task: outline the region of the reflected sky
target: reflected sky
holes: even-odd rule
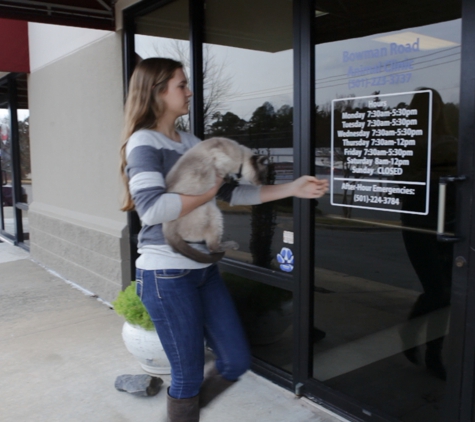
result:
[[[423,86],[436,86],[444,102],[459,103],[459,81],[451,76],[460,73],[460,45],[461,41],[460,20],[447,22],[369,36],[317,45],[316,50],[316,78],[317,104],[321,106],[328,105],[335,98],[370,95],[377,90],[382,94],[412,91]],[[293,105],[292,83],[293,85],[292,50],[273,53],[223,46],[214,45],[209,47],[209,54],[218,66],[222,66],[221,77],[231,81],[231,88],[227,96],[223,97],[223,111],[230,111],[245,119],[249,119],[256,108],[268,101],[277,109],[283,105]],[[176,58],[176,40],[140,35],[136,35],[136,52],[143,58],[161,55]],[[378,66],[381,61],[389,64],[387,70],[381,73],[363,73],[364,78],[405,74],[408,77],[381,81],[358,86],[349,80],[362,79],[355,70]],[[364,58],[357,59],[357,53],[387,49],[387,55],[383,57],[371,57],[368,52]],[[410,38],[409,44],[418,47],[409,51],[395,50],[391,43],[405,46]],[[184,41],[178,41],[186,51],[188,43]]]
[[[323,105],[336,98],[371,95],[376,90],[383,94],[412,91],[421,87],[437,87],[444,102],[459,103],[459,79],[452,76],[460,74],[460,45],[461,39],[460,20],[373,35],[366,37],[328,43],[316,46],[316,72],[317,104]],[[350,84],[350,80],[402,74],[410,77],[383,81],[374,80],[374,86],[370,83]],[[380,63],[387,64],[388,68],[379,73],[367,70],[372,67],[377,68]],[[390,44],[405,45],[415,46],[409,52]],[[387,56],[375,57],[380,52],[386,48]],[[359,69],[364,69],[358,74]],[[372,58],[370,52],[374,53]]]

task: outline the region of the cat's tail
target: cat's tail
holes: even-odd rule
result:
[[[173,244],[169,242],[170,245],[177,251],[183,255],[197,262],[202,263],[215,263],[224,257],[224,252],[206,254],[194,248],[187,243],[183,238],[179,237]]]
[[[200,263],[215,263],[224,257],[224,252],[206,254],[194,248],[182,238],[179,234],[175,233],[166,233],[165,224],[164,225],[164,233],[168,244],[176,251],[188,258]]]

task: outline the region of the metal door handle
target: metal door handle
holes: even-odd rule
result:
[[[438,206],[437,229],[437,237],[438,241],[445,242],[457,242],[463,239],[460,236],[445,234],[445,219],[446,197],[446,188],[448,183],[459,182],[466,181],[467,177],[462,175],[463,176],[444,176],[440,177],[439,182],[439,193]]]

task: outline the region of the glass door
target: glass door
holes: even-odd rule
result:
[[[361,417],[371,421],[377,415],[400,421],[434,422],[439,420],[445,393],[449,358],[446,347],[450,342],[449,323],[456,207],[455,182],[450,176],[457,175],[461,53],[460,3],[447,0],[438,11],[427,1],[415,1],[405,15],[401,5],[360,1],[365,12],[353,10],[352,2],[344,1],[333,9],[326,7],[316,11],[316,33],[315,60],[316,138],[315,163],[317,176],[330,179],[330,192],[318,205],[315,221],[315,257],[314,324],[326,334],[313,343],[313,378],[340,396],[361,404]]]
[[[14,218],[13,195],[13,189],[12,182],[13,178],[12,167],[11,142],[10,117],[8,97],[8,85],[5,83],[0,86],[1,93],[0,114],[0,159],[1,181],[1,214],[0,231],[9,237],[14,237],[15,233]]]
[[[27,86],[26,74],[12,74],[0,80],[0,163],[1,183],[0,234],[16,243],[27,248],[29,244],[28,204],[32,202],[32,184],[30,160],[29,121]]]

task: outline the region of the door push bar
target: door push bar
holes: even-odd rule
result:
[[[443,242],[451,242],[453,243],[462,240],[462,238],[458,236],[454,235],[450,235],[445,233],[445,220],[446,198],[446,189],[448,183],[461,182],[467,180],[466,176],[442,176],[439,180],[439,191],[438,208],[437,231],[437,240]]]

